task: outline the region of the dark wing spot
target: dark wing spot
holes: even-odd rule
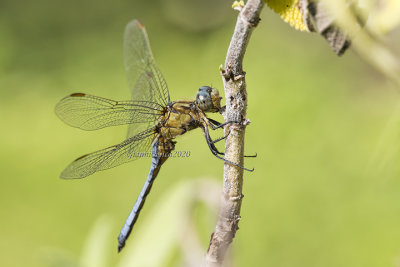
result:
[[[90,154],[86,154],[80,157],[73,161],[77,161],[82,159],[88,156]]]
[[[136,23],[139,29],[142,30],[144,27],[140,21],[138,20],[137,19]]]
[[[86,95],[87,94],[81,93],[74,93],[69,96],[74,97],[82,97]]]
[[[146,74],[148,78],[152,78],[153,76],[154,75],[150,72],[146,72]]]

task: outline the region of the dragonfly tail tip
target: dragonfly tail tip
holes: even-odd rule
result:
[[[124,247],[124,244],[119,243],[118,246],[118,252],[119,254]]]

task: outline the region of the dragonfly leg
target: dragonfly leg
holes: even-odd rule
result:
[[[224,153],[219,151],[214,144],[215,144],[215,142],[221,141],[217,139],[218,140],[212,140],[210,136],[208,136],[210,135],[206,136],[207,144],[208,142],[209,147],[213,154],[224,155],[225,155]],[[221,137],[223,138],[218,138],[222,140],[223,139],[227,137]]]
[[[215,127],[219,126],[220,124],[221,126],[221,123],[213,119],[209,118],[208,119],[210,123],[211,124]]]
[[[204,132],[207,143],[210,149],[210,150],[214,156],[224,161],[224,162],[234,166],[250,172],[254,171],[254,167],[253,169],[248,169],[240,165],[226,159],[220,156],[219,155],[218,151],[212,141],[209,134],[208,127],[202,127]]]
[[[257,153],[253,154],[255,155],[244,155],[244,157],[248,157],[253,158],[257,157]]]
[[[220,123],[214,120],[210,119],[207,119],[212,123],[209,123],[210,126],[212,130],[215,130],[225,126],[232,123],[239,123],[241,122],[234,121],[230,121],[222,123]]]
[[[220,141],[225,139],[229,136],[230,132],[229,130],[228,133],[224,136],[214,140],[212,140],[210,141],[214,144]]]
[[[213,140],[210,137],[210,143],[214,144],[220,141],[225,139],[229,136],[230,132],[230,130],[226,135],[217,139]],[[244,157],[249,157],[253,158],[257,157],[257,153],[254,155],[244,155]],[[220,155],[225,155],[225,153],[219,152],[217,148],[216,149],[216,146],[214,151],[215,151]]]
[[[229,130],[228,134],[227,134],[224,136],[214,140],[213,141],[210,137],[210,142],[214,144],[220,141],[225,139],[229,136],[230,132]],[[257,157],[257,153],[254,155],[244,155],[244,157],[248,157],[253,158]],[[215,149],[219,155],[225,155],[225,153],[220,152],[216,149]]]

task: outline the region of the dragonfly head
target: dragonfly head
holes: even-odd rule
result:
[[[200,87],[196,96],[196,103],[200,109],[204,112],[219,112],[220,108],[221,108],[220,104],[222,97],[219,96],[219,94],[218,89],[207,86],[203,86],[201,87]]]

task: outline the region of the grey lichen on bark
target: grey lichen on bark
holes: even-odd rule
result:
[[[250,37],[253,30],[258,24],[260,20],[259,15],[265,3],[261,0],[248,0],[244,7],[240,8],[234,32],[228,50],[224,68],[221,72],[223,80],[226,100],[225,121],[233,121],[241,123],[230,124],[225,128],[225,132],[229,133],[225,143],[225,158],[242,166],[243,166],[244,148],[245,126],[250,122],[246,119],[247,101],[247,95],[245,77],[245,73],[243,70],[243,60]],[[242,193],[243,179],[243,169],[225,163],[224,170],[223,190],[222,195],[218,221],[215,230],[212,235],[204,262],[204,266],[221,266],[226,252],[236,233],[240,217],[241,202],[243,197]]]

